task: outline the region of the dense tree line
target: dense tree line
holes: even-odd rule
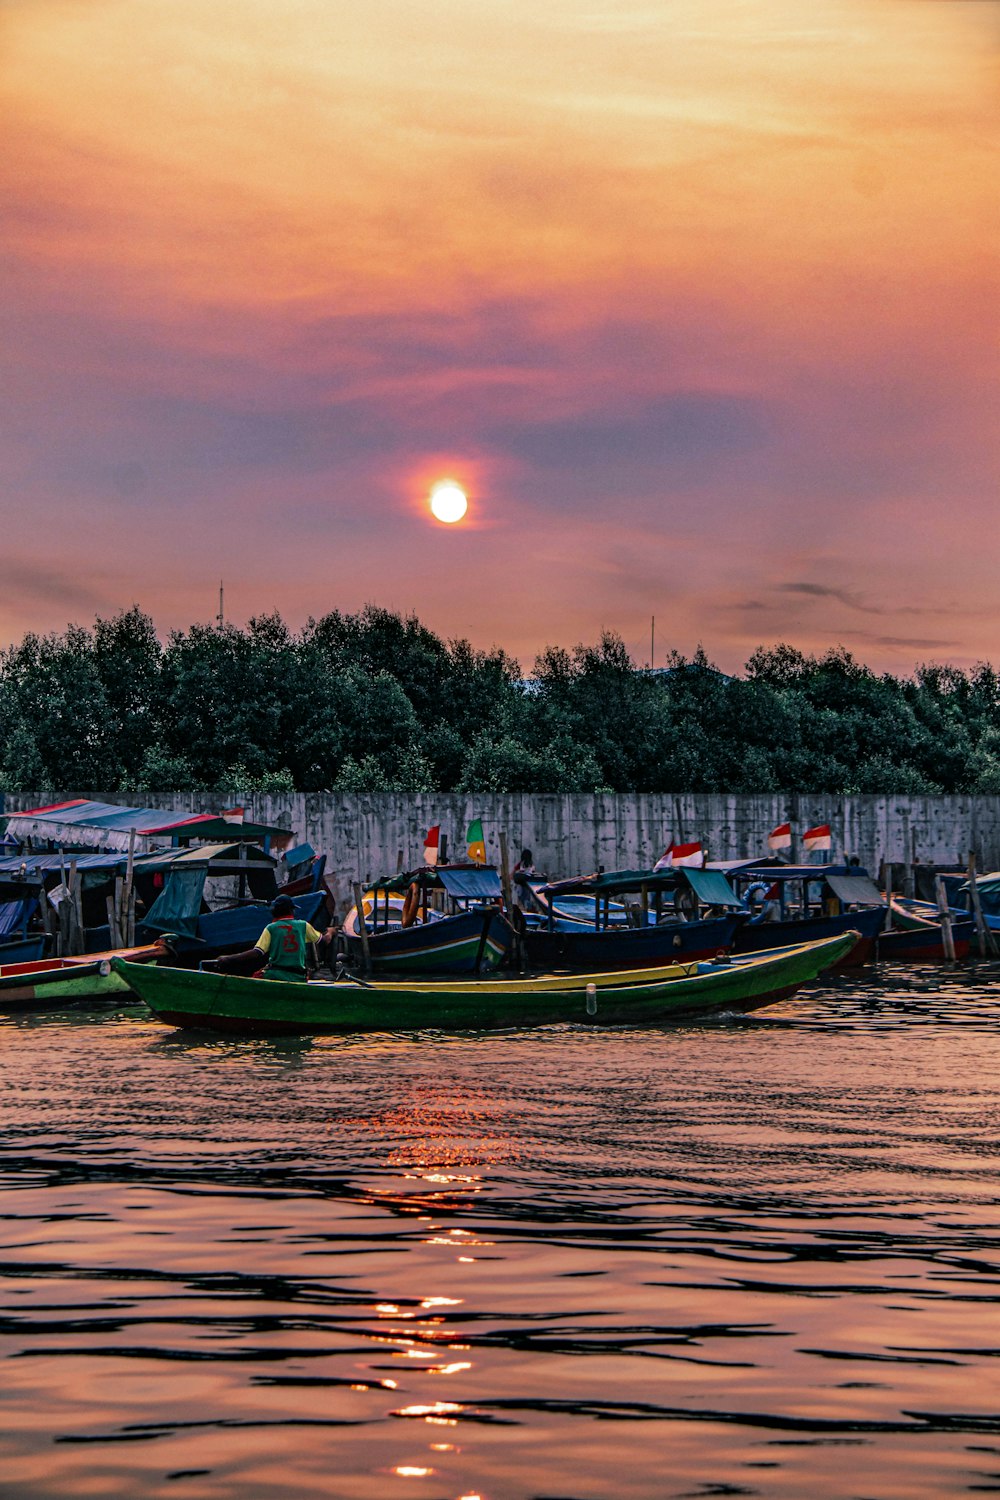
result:
[[[596,645],[544,650],[526,681],[517,662],[500,649],[479,652],[463,639],[446,642],[415,620],[370,605],[355,615],[334,612],[294,633],[276,613],[254,618],[246,628],[193,626],[161,643],[151,619],[137,608],[59,634],[27,636],[1,654],[0,783],[6,788],[154,792],[180,790],[629,791],[1000,793],[1000,680],[992,667],[922,666],[908,679],[876,674],[841,647],[810,657],[785,644],[755,650],[741,676],[717,672],[700,649],[691,660],[675,653],[663,673],[637,671],[619,637],[606,632]]]

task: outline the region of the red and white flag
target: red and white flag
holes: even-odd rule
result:
[[[241,806],[222,811],[221,816],[226,823],[242,824],[245,819],[245,809]]]
[[[437,865],[438,859],[440,832],[440,825],[435,825],[426,833],[424,847],[424,860],[426,865],[431,866]]]
[[[831,847],[831,831],[829,825],[818,825],[805,831],[803,835],[803,846],[806,851],[829,851]]]
[[[769,851],[777,851],[791,848],[792,844],[791,826],[788,821],[774,828],[768,837],[767,843]]]
[[[664,854],[655,864],[654,869],[661,869],[680,866],[697,867],[703,866],[705,862],[704,853],[700,842],[691,842],[680,844],[670,844]]]

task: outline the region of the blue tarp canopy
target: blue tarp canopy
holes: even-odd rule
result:
[[[402,893],[413,883],[431,890],[444,890],[457,899],[494,900],[502,895],[500,877],[495,867],[471,864],[450,866],[426,866],[392,876],[387,876],[369,883],[368,888],[380,893],[391,892]]]
[[[28,851],[18,856],[6,856],[0,860],[0,879],[37,878],[47,873],[68,869],[71,862],[75,864],[78,871],[91,872],[102,872],[108,875],[124,870],[127,862],[125,855],[109,854],[81,854],[71,853],[61,856],[57,853],[41,853]]]
[[[0,904],[0,937],[8,936],[12,933],[27,929],[27,925],[37,909],[38,903],[37,899],[33,897]]]
[[[462,900],[491,900],[500,899],[502,892],[499,874],[493,867],[480,867],[454,869],[444,868],[439,870],[440,882],[447,893],[454,898]]]

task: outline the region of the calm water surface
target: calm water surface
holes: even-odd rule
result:
[[[249,1042],[194,1040],[156,1025],[140,1007],[0,1022],[0,1274],[0,1494],[21,1497],[348,1497],[352,1500],[645,1500],[649,1497],[926,1497],[1000,1490],[1000,967],[983,965],[956,972],[890,970],[819,988],[752,1018],[658,1030],[588,1031],[566,1028],[486,1037]]]

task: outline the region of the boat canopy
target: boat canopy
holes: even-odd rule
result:
[[[190,865],[186,868],[174,868],[167,877],[163,889],[143,919],[143,926],[163,933],[170,932],[182,937],[193,938],[197,936],[197,926],[203,900],[206,875],[206,868]]]
[[[717,870],[689,867],[680,867],[679,871],[698,898],[699,902],[707,906],[734,908],[744,910],[746,905],[736,894],[723,874]]]
[[[161,871],[210,866],[212,874],[248,872],[249,866],[264,866],[273,869],[276,864],[274,857],[255,844],[227,843],[211,843],[188,848],[175,848],[156,851],[135,857],[134,866],[137,872],[153,873]]]
[[[0,903],[0,937],[7,937],[18,931],[27,930],[27,926],[38,907],[38,900],[34,896],[24,899]]]
[[[885,897],[867,875],[852,875],[848,876],[832,874],[826,877],[826,883],[834,895],[845,905],[885,906]]]
[[[439,871],[441,884],[447,893],[456,899],[473,900],[498,900],[502,894],[500,876],[495,868],[483,866],[452,869],[445,867]]]
[[[193,839],[253,842],[265,842],[273,839],[290,840],[292,831],[274,826],[253,823],[241,818],[237,819],[225,815],[201,814],[171,820],[159,826],[145,827],[140,831],[147,836],[170,836],[174,841],[188,843]]]
[[[495,867],[472,864],[457,866],[425,866],[370,882],[368,888],[379,893],[402,893],[412,884],[421,885],[430,890],[443,890],[458,900],[495,900],[502,897],[502,889],[499,874]]]
[[[680,875],[690,873],[687,867],[666,867],[661,870],[628,870],[595,873],[590,875],[574,877],[542,885],[538,888],[541,895],[552,897],[573,894],[588,894],[595,897],[610,897],[621,894],[640,891],[644,886],[651,890],[675,890]]]
[[[813,865],[770,865],[765,861],[747,864],[731,871],[740,881],[755,880],[774,882],[829,880],[830,876],[861,877],[868,878],[867,872],[860,867],[841,864]]]
[[[587,895],[602,899],[638,892],[676,891],[679,885],[686,884],[703,904],[744,909],[744,902],[735,894],[721,870],[682,866],[670,866],[659,869],[605,872],[554,882],[538,887],[538,894],[551,900],[572,894]]]

